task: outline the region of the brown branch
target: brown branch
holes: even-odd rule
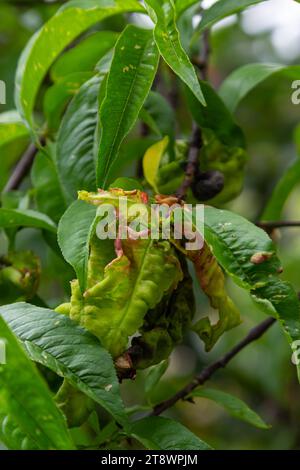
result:
[[[193,123],[193,129],[192,138],[190,143],[189,150],[188,159],[185,171],[185,177],[179,189],[177,190],[176,195],[181,201],[185,198],[189,188],[190,188],[194,181],[198,168],[198,157],[199,151],[202,145],[202,138],[201,131],[197,125],[197,124]]]
[[[300,227],[300,221],[267,221],[263,222],[257,222],[256,225],[261,228],[266,230],[270,230],[278,228],[298,227]]]
[[[194,121],[193,123],[192,136],[190,144],[187,165],[185,171],[185,177],[181,185],[176,194],[179,200],[183,200],[186,196],[189,188],[190,188],[194,181],[198,171],[198,155],[203,143],[201,131],[198,126]],[[199,67],[200,75],[203,80],[207,80],[208,76],[209,56],[211,51],[210,40],[210,34],[209,29],[203,33],[203,50],[201,55],[198,60],[198,66],[201,62],[201,67]]]
[[[36,155],[39,150],[35,144],[31,143],[17,164],[3,191],[5,193],[14,190],[18,189],[20,185],[24,179],[28,174],[32,166],[34,159]],[[44,140],[42,138],[40,142],[42,146],[45,144]]]
[[[194,389],[208,381],[212,377],[215,372],[224,367],[240,352],[251,343],[259,339],[276,321],[273,317],[270,317],[252,329],[250,331],[245,338],[241,341],[231,350],[218,360],[205,368],[202,372],[183,388],[170,398],[162,402],[155,406],[151,414],[152,415],[157,416],[164,412],[175,404],[180,400],[186,399]]]

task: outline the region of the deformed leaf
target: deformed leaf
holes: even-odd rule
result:
[[[97,336],[114,357],[118,357],[125,351],[129,336],[133,335],[142,325],[144,317],[150,308],[154,308],[161,300],[164,294],[176,287],[181,278],[181,271],[179,262],[169,242],[153,240],[149,237],[145,239],[137,239],[129,238],[119,241],[115,254],[114,247],[114,240],[102,240],[94,233],[90,240],[90,250],[86,288],[82,296],[77,280],[72,282],[72,292],[70,312],[70,317]],[[110,190],[110,192],[91,194],[80,193],[80,197],[93,204],[101,205],[119,195],[127,195],[123,190]],[[137,202],[140,198],[140,207],[147,211],[146,205],[142,205],[143,193],[136,192],[130,201],[130,192],[129,191],[129,204]]]
[[[239,325],[241,322],[239,311],[227,293],[225,286],[225,278],[223,272],[213,254],[206,243],[199,252],[187,252],[187,256],[193,261],[199,282],[203,291],[208,296],[211,306],[219,311],[219,319],[217,323],[211,324],[209,317],[200,319],[193,327],[193,330],[199,334],[200,338],[204,341],[207,351],[210,351],[223,333]]]

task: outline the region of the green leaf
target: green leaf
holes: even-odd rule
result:
[[[227,410],[231,416],[238,419],[246,422],[258,428],[263,429],[268,429],[271,427],[265,423],[262,419],[241,400],[235,397],[230,394],[214,389],[202,389],[192,391],[190,397],[198,397],[205,398],[211,400],[215,402]]]
[[[207,105],[208,106],[203,106],[195,99],[193,94],[187,89],[187,95],[189,107],[195,121],[196,121],[200,128],[204,128],[213,130],[217,137],[225,144],[230,146],[245,147],[245,141],[242,130],[240,128],[235,122],[233,116],[215,90],[206,82],[200,82]]]
[[[168,359],[163,361],[156,365],[149,368],[148,371],[147,375],[145,379],[145,391],[146,395],[150,395],[166,371],[169,365],[169,361]]]
[[[120,147],[124,139],[136,122],[144,102],[151,88],[158,65],[159,54],[153,40],[151,31],[138,28],[133,25],[129,25],[120,36],[115,48],[115,52],[107,82],[106,95],[100,110],[100,122],[101,136],[98,159],[97,178],[98,187],[105,187],[112,164],[117,160]]]
[[[25,150],[29,142],[29,132],[22,122],[19,114],[15,111],[10,111],[0,114],[0,144],[1,162],[0,185],[0,190],[5,184],[9,175],[9,171],[19,157]]]
[[[48,133],[55,133],[59,127],[62,115],[69,101],[79,90],[82,85],[90,79],[93,75],[91,72],[79,72],[68,75],[55,84],[48,88],[44,96],[43,109],[47,124]]]
[[[7,364],[0,365],[0,437],[8,447],[18,450],[30,448],[44,450],[50,449],[65,450],[74,448],[66,426],[65,420],[53,401],[51,394],[32,362],[28,359],[14,336],[10,331],[2,318],[0,318],[0,336],[5,342]],[[5,307],[0,309],[0,314],[4,311]]]
[[[147,449],[152,450],[210,450],[211,447],[178,422],[162,417],[149,417],[144,419],[134,422],[132,426],[132,436],[144,445]]]
[[[28,227],[41,229],[56,233],[56,226],[50,218],[43,214],[36,211],[30,210],[16,210],[12,209],[0,208],[0,227],[3,228],[24,227]]]
[[[222,19],[233,14],[238,13],[244,10],[250,6],[256,4],[261,3],[267,0],[219,0],[206,10],[204,10],[201,21],[197,29],[197,33],[202,33],[205,29],[209,28]]]
[[[124,177],[120,177],[115,180],[110,186],[110,188],[118,188],[122,189],[126,191],[138,190],[143,191],[143,188],[139,180],[132,178]]]
[[[185,10],[198,3],[198,0],[175,0],[175,5],[177,14],[177,18],[178,17],[185,12]]]
[[[300,74],[300,66],[287,66],[279,64],[273,64],[255,63],[246,65],[232,72],[223,83],[220,89],[220,95],[230,110],[233,112],[244,97],[259,84],[271,76],[275,74],[279,73],[292,79],[298,79]]]
[[[181,44],[178,30],[176,24],[176,15],[173,0],[146,0],[146,5],[150,16],[155,23],[154,36],[156,43],[163,58],[170,67],[190,89],[200,103],[205,106],[205,100],[194,68]]]
[[[59,314],[51,310],[23,303],[18,303],[0,308],[0,312],[15,334],[23,343],[31,359],[49,368],[59,375],[66,378],[71,384],[101,405],[122,425],[127,426],[127,416],[119,392],[119,386],[114,367],[111,357],[95,337],[77,325],[65,315]]]
[[[51,77],[54,82],[60,80],[67,75],[75,73],[93,71],[98,61],[110,50],[114,47],[118,37],[118,33],[110,31],[102,31],[91,34],[85,38],[77,45],[60,56],[51,69]]]
[[[157,92],[151,91],[148,96],[144,105],[144,108],[152,118],[160,132],[159,135],[162,136],[169,136],[170,142],[174,142],[175,137],[176,123],[175,115],[174,110],[163,96]]]
[[[38,153],[35,158],[31,173],[31,178],[35,191],[35,198],[38,210],[49,216],[54,221],[58,223],[62,215],[66,209],[66,203],[61,190],[55,163],[55,145],[49,145]]]
[[[62,217],[58,227],[58,242],[64,257],[69,264],[74,268],[82,291],[84,291],[86,283],[90,239],[92,232],[97,210],[95,206],[89,205],[82,201],[74,201],[68,208]]]
[[[205,230],[205,239],[219,263],[223,268],[234,280],[237,284],[249,291],[252,296],[264,310],[276,317],[280,322],[286,334],[289,343],[300,339],[300,306],[298,298],[291,285],[276,278],[282,269],[279,260],[276,255],[276,249],[272,241],[264,231],[242,217],[231,212],[210,207],[206,207],[204,216]],[[300,378],[300,367],[298,371]]]
[[[168,146],[169,142],[169,138],[165,136],[165,138],[158,142],[153,145],[147,150],[143,159],[143,169],[144,175],[147,181],[150,185],[152,187],[158,192],[156,185],[156,179],[161,160]]]
[[[0,146],[4,145],[15,139],[22,137],[26,137],[29,135],[27,129],[23,123],[20,116],[17,111],[13,110],[0,114]]]
[[[61,7],[58,11],[31,39],[27,45],[20,59],[17,71],[16,80],[16,99],[17,107],[22,117],[29,125],[32,129],[36,129],[32,115],[38,91],[43,80],[48,70],[58,56],[65,48],[70,43],[83,32],[95,24],[110,16],[120,13],[133,11],[138,12],[144,12],[143,7],[135,0],[75,0],[69,2]]]
[[[96,190],[95,158],[94,160],[95,147],[95,141],[97,124],[98,104],[98,98],[100,87],[104,79],[104,75],[99,75],[92,78],[81,87],[79,92],[73,99],[68,108],[65,114],[60,127],[57,139],[57,153],[56,160],[59,176],[65,195],[66,199],[70,202],[76,198],[77,190]]]
[[[293,190],[300,182],[300,161],[296,160],[286,171],[275,187],[270,198],[266,207],[262,215],[261,220],[264,221],[280,220],[285,203]]]

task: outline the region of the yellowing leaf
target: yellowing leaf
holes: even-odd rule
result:
[[[151,146],[146,152],[144,156],[143,163],[143,167],[144,175],[148,183],[158,192],[156,184],[156,178],[160,164],[162,158],[169,144],[169,139],[167,135],[165,138]]]

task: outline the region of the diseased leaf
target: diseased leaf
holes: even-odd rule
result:
[[[161,417],[150,417],[134,422],[132,426],[132,436],[144,445],[146,449],[153,450],[211,450],[211,447],[178,422],[173,420]]]
[[[96,190],[95,152],[95,142],[98,117],[98,98],[100,87],[104,79],[104,75],[97,75],[84,84],[78,93],[73,99],[68,108],[62,121],[57,138],[57,152],[56,161],[59,175],[65,195],[66,199],[70,202],[76,198],[78,190]]]
[[[58,228],[58,242],[64,257],[69,264],[74,268],[82,291],[84,291],[86,283],[90,239],[93,228],[93,223],[96,216],[96,207],[89,205],[82,201],[74,201],[68,208],[61,219]]]
[[[15,450],[27,449],[36,449],[45,450],[49,449],[65,450],[74,448],[63,417],[53,401],[51,394],[43,380],[38,373],[31,361],[29,361],[24,352],[2,318],[0,317],[0,336],[5,342],[7,363],[0,366],[0,437],[7,446]],[[5,311],[8,307],[0,307],[0,316]]]
[[[29,227],[41,229],[56,233],[56,226],[50,218],[43,214],[36,211],[30,210],[22,210],[12,209],[0,208],[0,227],[3,228],[26,227]]]
[[[94,234],[90,238],[90,252],[88,265],[86,290],[81,294],[77,280],[73,281],[71,286],[72,292],[70,312],[70,317],[100,338],[102,344],[116,358],[126,350],[129,336],[133,335],[142,325],[144,317],[149,309],[154,308],[161,300],[164,294],[176,287],[181,278],[181,271],[179,262],[168,241],[153,240],[149,237],[145,239],[136,239],[130,238],[119,240],[115,253],[113,240],[98,238],[98,234]],[[128,195],[127,205],[139,204],[139,210],[149,211],[145,203],[145,193],[137,192],[133,194],[127,193],[122,190],[113,189],[108,192],[103,191],[95,194],[80,192],[79,197],[91,203],[93,207],[109,202],[119,208],[119,197]],[[131,216],[132,221],[139,215],[135,212]],[[118,217],[122,216],[122,208],[118,209]],[[130,222],[130,212],[126,212],[128,220]]]
[[[239,311],[231,299],[226,292],[224,275],[216,259],[206,243],[203,247],[199,252],[187,252],[187,256],[193,261],[199,282],[203,291],[208,297],[210,301],[211,307],[218,310],[219,314],[218,322],[211,324],[209,317],[202,318],[193,326],[193,330],[197,333],[204,342],[206,347],[206,351],[210,351],[223,333],[239,325],[241,322]]]
[[[91,34],[85,38],[77,45],[60,56],[51,68],[51,77],[54,82],[62,79],[68,75],[80,72],[86,72],[93,71],[99,60],[109,51],[113,48],[118,37],[118,33],[111,31],[100,31]]]
[[[232,395],[216,389],[201,388],[193,391],[191,395],[193,397],[198,397],[205,398],[211,400],[215,402],[224,408],[233,417],[246,422],[258,428],[263,429],[269,429],[269,426],[252,410],[240,399]]]
[[[220,95],[223,99],[229,109],[230,109],[233,113],[241,101],[249,92],[266,79],[275,74],[279,73],[291,79],[298,79],[300,72],[300,66],[288,66],[279,64],[257,63],[253,64],[248,64],[237,69],[224,81],[220,89]]]
[[[205,231],[204,237],[218,262],[237,284],[249,291],[253,298],[266,310],[278,318],[290,343],[300,339],[300,308],[297,296],[290,284],[276,278],[282,270],[279,260],[276,255],[275,245],[264,231],[242,217],[231,212],[206,206],[204,216]]]
[[[144,11],[143,7],[135,0],[74,0],[63,5],[51,19],[31,38],[24,51],[20,59],[17,71],[16,82],[16,99],[17,107],[22,117],[34,131],[36,126],[35,126],[32,114],[37,94],[40,86],[48,70],[58,56],[65,48],[70,43],[83,32],[95,24],[108,17],[120,13],[133,11],[140,12]],[[51,54],[47,53],[51,50]]]
[[[165,138],[151,146],[146,152],[143,159],[143,169],[144,175],[147,181],[150,185],[152,187],[158,192],[156,185],[156,179],[160,164],[162,158],[168,146],[169,142],[169,138],[165,136]]]
[[[170,67],[190,89],[200,103],[205,106],[205,100],[194,68],[188,56],[182,47],[176,23],[176,14],[173,0],[146,0],[146,6],[149,12],[149,14],[155,24],[154,37],[159,50],[163,58]]]
[[[0,308],[0,313],[18,338],[21,340],[31,359],[49,368],[60,376],[64,377],[76,388],[84,393],[102,406],[123,426],[127,426],[127,416],[119,392],[119,386],[112,359],[96,338],[71,321],[67,316],[55,312],[49,309],[41,308],[26,303],[18,303]]]
[[[97,179],[98,187],[104,188],[107,184],[110,168],[117,159],[121,144],[135,123],[138,117],[145,100],[151,88],[157,68],[159,55],[153,40],[151,31],[138,28],[133,25],[128,25],[117,42],[111,67],[107,82],[105,98],[100,108],[100,126],[101,134],[98,158],[97,173]]]

